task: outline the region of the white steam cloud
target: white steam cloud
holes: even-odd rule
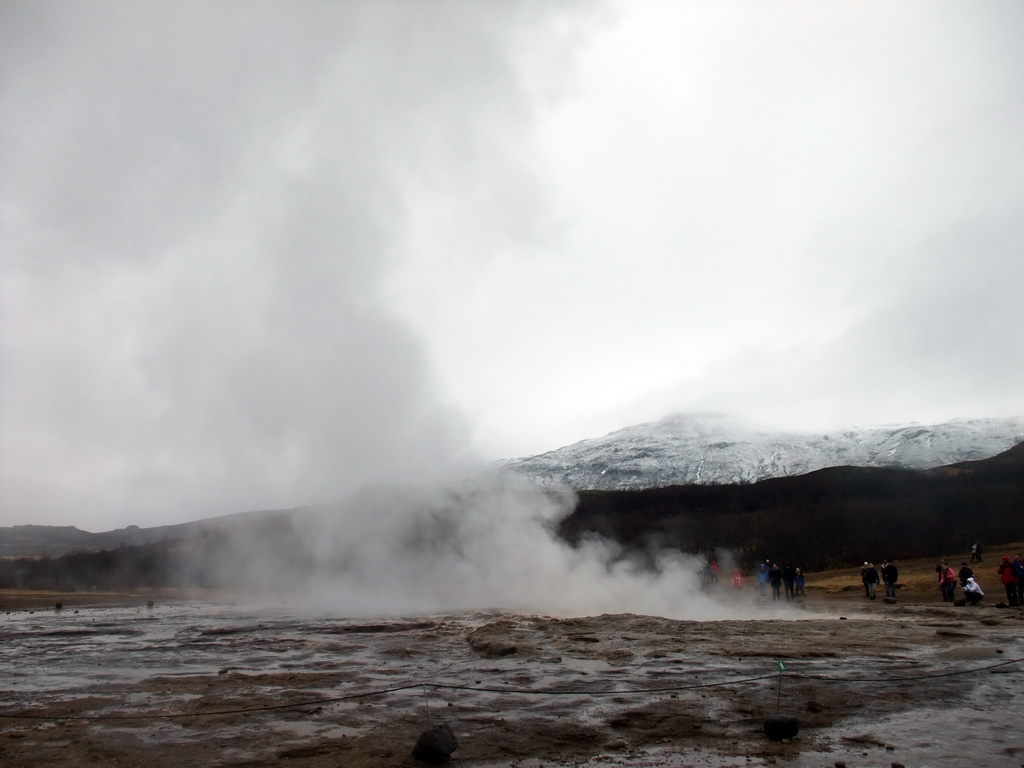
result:
[[[454,217],[473,224],[494,249],[540,225],[540,188],[520,151],[530,143],[518,41],[529,34],[528,54],[554,45],[560,33],[547,23],[561,8],[529,3],[277,2],[5,2],[0,10],[0,225],[2,229],[0,309],[0,494],[6,523],[72,524],[92,530],[194,519],[232,512],[331,502],[368,483],[429,480],[469,459],[469,425],[439,394],[419,340],[384,297],[391,272],[418,252],[408,233]]]
[[[506,475],[489,475],[454,483],[445,490],[419,487],[367,489],[343,504],[293,512],[269,535],[258,528],[236,531],[216,553],[215,581],[228,580],[247,597],[278,605],[350,616],[410,615],[473,610],[491,610],[566,616],[625,612],[695,619],[725,618],[749,612],[751,598],[740,603],[728,588],[729,555],[722,553],[719,594],[728,598],[719,601],[700,589],[701,558],[666,549],[641,557],[626,553],[613,543],[596,537],[573,547],[554,533],[559,521],[571,512],[576,501],[573,493],[542,491],[524,479]],[[194,564],[209,571],[210,561]]]

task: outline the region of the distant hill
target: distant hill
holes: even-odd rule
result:
[[[573,545],[593,536],[621,543],[627,555],[654,563],[650,553],[664,549],[710,555],[727,549],[744,562],[767,558],[793,560],[810,569],[837,567],[868,559],[916,557],[968,547],[975,537],[987,542],[1024,540],[1024,444],[988,456],[994,445],[1012,438],[1021,420],[972,420],[941,425],[853,430],[812,440],[750,434],[743,442],[728,421],[718,417],[679,417],[614,433],[602,441],[586,441],[571,447],[576,454],[604,457],[584,465],[587,473],[603,465],[605,473],[659,484],[637,490],[582,489],[574,510],[557,524],[557,534]],[[95,534],[74,528],[29,525],[0,528],[0,553],[10,562],[0,575],[0,584],[77,583],[89,572],[89,584],[107,583],[158,584],[163,574],[188,574],[178,581],[214,586],[224,571],[206,565],[226,562],[234,541],[258,542],[267,561],[285,557],[300,563],[308,558],[309,541],[297,539],[292,521],[298,516],[314,517],[325,510],[303,508],[246,513],[157,528],[131,527]],[[400,509],[423,512],[401,533],[412,547],[431,546],[455,534],[446,528],[446,506],[463,504],[458,491],[443,496],[446,502],[425,500],[413,489],[397,504],[384,488],[346,502],[370,511]],[[753,449],[763,470],[776,469],[782,476],[756,480],[748,466],[740,482],[712,482],[725,455],[743,456]],[[705,445],[703,457],[689,458],[686,467],[699,467],[701,482],[659,485],[683,470],[671,464],[687,454],[684,445]],[[889,467],[844,465],[816,468],[827,457],[898,463]],[[548,486],[564,483],[566,467],[546,477]],[[12,558],[42,558],[54,560],[53,565],[12,562]],[[931,463],[941,454],[955,457],[938,468]],[[575,485],[591,484],[580,469]],[[812,471],[795,475],[797,466],[816,466]],[[91,557],[99,551],[116,552],[115,556]]]
[[[800,476],[769,479],[750,484],[673,486],[637,491],[582,491],[575,511],[561,522],[559,533],[568,540],[577,543],[595,535],[618,542],[639,556],[663,548],[712,556],[725,549],[747,564],[770,558],[816,570],[847,565],[867,559],[919,557],[960,550],[968,553],[972,541],[999,542],[1024,540],[1024,442],[992,458],[925,470],[845,466],[822,469]]]
[[[730,559],[747,566],[767,558],[817,571],[886,558],[905,560],[962,551],[965,557],[975,538],[985,543],[1024,541],[1024,443],[994,457],[925,470],[861,467],[832,467],[801,475],[733,485],[686,485],[636,491],[580,491],[574,511],[556,524],[556,534],[573,547],[598,538],[620,544],[619,558],[657,569],[659,552],[680,552]],[[166,587],[247,587],[261,573],[275,581],[284,573],[298,578],[317,562],[338,574],[357,563],[380,542],[349,541],[340,530],[315,525],[317,516],[332,515],[332,508],[314,508],[239,515],[172,527],[180,536],[162,535],[142,545],[119,542],[115,549],[87,552],[84,547],[60,556],[0,559],[0,587],[69,590],[130,590]],[[397,538],[398,550],[440,556],[461,546],[460,514],[451,515],[452,505],[477,503],[472,496],[454,493],[430,500],[411,492],[395,494],[382,489],[353,500],[371,515],[399,512],[406,524],[388,530]],[[83,539],[75,529],[53,529],[70,541]],[[141,530],[123,529],[117,536],[143,536]],[[324,531],[325,542],[308,535],[314,530]],[[31,526],[20,526],[18,532],[38,534]]]
[[[26,557],[57,556],[72,552],[108,550],[131,546],[140,546],[196,536],[205,531],[228,530],[238,526],[246,527],[267,519],[287,515],[287,509],[234,514],[181,524],[143,528],[135,525],[110,531],[93,533],[69,526],[20,525],[9,527],[0,527],[0,557]]]
[[[625,428],[599,438],[589,439],[536,456],[505,461],[502,465],[545,486],[565,485],[576,490],[637,490],[675,485],[751,483],[769,478],[799,475],[832,466],[890,467],[909,469],[922,469],[991,457],[1024,440],[1024,418],[984,419],[962,419],[935,425],[912,424],[854,428],[821,434],[763,431],[721,414],[675,414],[658,421]]]

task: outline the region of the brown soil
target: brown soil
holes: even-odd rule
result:
[[[575,618],[480,614],[366,622],[254,612],[177,595],[0,594],[0,655],[6,672],[0,690],[0,766],[422,766],[410,753],[421,731],[436,723],[449,723],[459,742],[451,766],[733,766],[936,765],[968,749],[974,767],[1024,765],[1018,718],[1003,702],[1021,688],[1024,654],[1024,610],[997,608],[994,555],[976,569],[990,596],[980,608],[943,604],[934,585],[934,562],[898,563],[904,585],[895,604],[864,598],[857,569],[809,575],[807,595],[794,605],[761,603],[749,586],[741,596],[721,585],[719,597],[735,606],[736,620],[700,622],[628,614]],[[798,718],[799,736],[781,743],[766,738],[763,719],[778,712]]]

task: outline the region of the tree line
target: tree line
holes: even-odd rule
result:
[[[573,543],[595,534],[618,542],[631,551],[646,552],[665,548],[711,555],[723,548],[731,551],[740,563],[751,566],[767,557],[818,570],[848,566],[869,559],[908,559],[965,550],[977,539],[994,543],[1024,540],[1024,447],[1023,443],[993,459],[922,471],[887,468],[844,467],[830,468],[795,477],[775,478],[745,485],[679,486],[639,491],[584,491],[575,510],[559,525],[559,533]]]

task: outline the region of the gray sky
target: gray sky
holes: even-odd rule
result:
[[[448,2],[62,2],[7,0],[0,16],[0,524],[72,524],[92,531],[333,500],[366,483],[430,480],[480,460],[534,454],[673,412],[716,409],[787,430],[1024,414],[1024,49],[1024,6],[1018,2]]]

